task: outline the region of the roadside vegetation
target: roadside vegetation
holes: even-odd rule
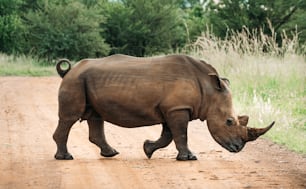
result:
[[[275,142],[286,146],[292,150],[306,154],[306,26],[305,21],[306,11],[306,1],[300,0],[277,0],[273,1],[259,0],[222,0],[218,1],[182,0],[161,1],[157,0],[148,1],[140,0],[46,0],[2,0],[0,4],[0,76],[45,76],[56,75],[55,62],[61,58],[68,58],[74,61],[84,58],[89,58],[101,57],[116,53],[120,53],[139,56],[150,56],[163,54],[180,53],[188,54],[202,59],[215,66],[221,75],[230,79],[237,113],[250,115],[250,126],[262,127],[275,120],[276,124],[272,130],[265,135]]]
[[[261,34],[262,38],[258,38],[246,30],[233,36],[229,39],[222,40],[214,36],[208,32],[202,34],[196,41],[185,48],[185,53],[202,59],[216,67],[220,74],[230,80],[233,93],[234,105],[238,114],[247,114],[250,116],[249,125],[253,127],[261,127],[265,126],[273,121],[276,121],[275,127],[264,136],[297,152],[306,154],[306,74],[306,61],[305,56],[297,54],[295,48],[299,48],[296,38],[290,39],[283,39],[285,45],[280,47],[276,46],[272,47],[275,42],[271,37]],[[0,54],[0,76],[41,76],[56,75],[54,64],[49,64],[38,59],[24,56],[17,57]],[[263,52],[262,48],[269,48],[272,50],[268,53]]]
[[[294,36],[297,31],[299,35],[299,43],[303,44],[306,40],[306,26],[305,22],[306,12],[306,0],[248,0],[169,0],[165,1],[157,0],[146,1],[142,0],[0,0],[0,52],[15,55],[24,54],[37,57],[51,61],[61,58],[76,60],[89,57],[94,58],[116,53],[127,54],[137,56],[150,56],[158,54],[167,54],[182,48],[188,44],[195,41],[201,33],[207,31],[207,27],[213,28],[212,33],[217,37],[223,39],[229,37],[229,30],[240,32],[246,27],[251,30],[261,28],[262,34],[271,35],[270,25],[274,26],[275,38],[276,45],[282,45],[281,34],[285,29],[289,38]],[[305,49],[301,49],[299,53],[305,53]]]
[[[18,56],[2,54],[0,52],[0,76],[48,76],[53,75],[56,73],[54,64],[51,64],[30,56]]]
[[[198,38],[196,42],[187,47],[186,51],[195,56],[202,58],[217,68],[220,74],[230,80],[234,101],[234,106],[238,114],[248,114],[250,118],[249,123],[250,126],[259,127],[265,126],[273,121],[276,121],[274,128],[265,135],[263,135],[275,142],[287,146],[289,149],[306,154],[306,57],[297,53],[302,48],[298,43],[297,34],[292,38],[287,38],[287,34],[283,33],[281,46],[276,45],[275,37],[253,31],[249,31],[246,27],[242,32],[233,34],[230,38],[222,40],[216,37],[208,31]],[[269,52],[264,51],[269,48]]]

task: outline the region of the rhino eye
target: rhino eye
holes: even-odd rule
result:
[[[228,126],[232,126],[234,123],[234,119],[232,118],[228,118],[226,121],[226,125]]]

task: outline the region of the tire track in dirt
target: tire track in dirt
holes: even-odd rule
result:
[[[262,139],[248,144],[243,151],[237,154],[233,154],[226,151],[213,141],[204,123],[197,121],[192,122],[189,127],[189,144],[191,149],[198,157],[199,161],[181,162],[175,160],[176,152],[173,142],[167,148],[156,151],[151,160],[147,159],[142,149],[143,142],[147,139],[154,140],[160,136],[161,126],[148,127],[131,129],[122,128],[106,123],[106,136],[110,144],[120,152],[118,156],[111,158],[104,158],[99,155],[99,149],[88,141],[88,128],[85,122],[75,124],[71,131],[68,142],[68,148],[76,160],[70,161],[58,161],[53,158],[56,148],[55,144],[51,138],[57,123],[57,92],[61,79],[56,77],[31,78],[27,77],[0,77],[0,154],[1,158],[0,165],[0,188],[107,188],[111,189],[124,188],[196,188],[306,188],[306,158],[300,155],[291,152],[266,140]]]

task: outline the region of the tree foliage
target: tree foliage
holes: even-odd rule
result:
[[[283,30],[291,32],[297,29],[301,34],[301,39],[304,43],[306,39],[305,27],[306,27],[305,21],[306,13],[306,5],[305,1],[301,0],[277,0],[273,1],[259,0],[221,0],[217,3],[214,1],[210,1],[207,9],[209,18],[209,24],[213,25],[213,30],[216,35],[221,37],[225,37],[229,30],[238,31],[242,31],[245,26],[251,30],[256,29],[262,29],[264,33],[271,34],[271,32],[275,32],[281,34]]]
[[[192,41],[196,40],[197,37],[201,35],[201,34],[205,29],[208,21],[206,13],[204,12],[204,8],[203,4],[197,3],[193,3],[189,2],[188,4],[189,6],[184,8],[184,25],[186,29],[186,33],[188,41],[186,42],[190,43]]]
[[[9,0],[1,0],[0,3],[0,51],[10,54],[13,53],[17,53],[22,50],[22,46],[24,43],[24,36],[25,28],[20,15],[18,13],[19,8],[21,5],[21,0],[17,0],[13,1]]]
[[[182,33],[181,28],[182,24],[182,20],[180,17],[178,4],[174,1],[169,0],[162,3],[158,0],[144,1],[146,0],[126,0],[118,2],[111,2],[104,6],[104,10],[103,14],[108,19],[102,26],[105,30],[103,35],[112,48],[112,53],[122,53],[139,56],[150,55],[160,52],[166,52],[179,45],[180,45],[182,36],[178,35]]]
[[[74,1],[58,2],[52,3],[44,4],[43,8],[35,11],[31,11],[25,16],[28,27],[28,43],[30,51],[40,57],[44,57],[49,59],[53,59],[59,57],[65,57],[74,59],[78,59],[88,57],[104,56],[108,54],[109,47],[108,46],[100,35],[101,30],[99,26],[104,20],[102,16],[98,14],[95,9],[88,10],[83,4]]]
[[[245,27],[250,31],[255,31],[280,39],[284,35],[289,38],[298,35],[301,43],[305,44],[306,38],[306,0],[276,0],[272,1],[260,0],[169,0],[165,1],[157,0],[148,1],[144,0],[0,0],[0,52],[18,54],[29,54],[47,59],[56,59],[62,57],[73,59],[78,59],[86,57],[98,57],[116,53],[120,53],[141,56],[147,56],[160,53],[167,53],[175,51],[185,45],[194,41],[204,32],[208,29],[215,35],[221,38],[226,38],[232,33],[243,31]],[[283,40],[279,40],[280,45]]]

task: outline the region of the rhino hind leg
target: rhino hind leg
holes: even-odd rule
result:
[[[57,151],[54,157],[58,160],[71,160],[73,159],[72,155],[68,152],[67,147],[67,142],[69,133],[72,126],[77,120],[69,120],[67,121],[63,120],[59,120],[58,125],[53,135],[53,138],[56,143],[57,147]]]
[[[143,148],[146,155],[149,159],[151,158],[153,153],[158,149],[163,148],[167,146],[171,143],[172,139],[172,134],[169,128],[166,123],[163,123],[163,127],[161,135],[159,139],[155,141],[146,140],[144,143]]]
[[[85,109],[86,99],[85,94],[83,88],[83,82],[74,82],[66,81],[68,82],[63,82],[59,90],[58,102],[59,108],[59,118],[58,125],[53,135],[53,138],[57,145],[57,151],[55,155],[55,159],[71,160],[73,158],[67,149],[67,142],[69,133],[71,128],[75,122],[79,120]]]
[[[171,132],[177,149],[179,153],[178,154],[176,158],[176,159],[181,161],[192,160],[197,160],[197,158],[189,149],[187,143],[187,131],[188,123],[190,119],[190,114],[188,110],[175,110],[177,111],[170,112],[168,116],[167,117],[166,121]]]
[[[97,145],[101,149],[101,153],[100,154],[105,157],[112,157],[120,153],[118,152],[109,145],[106,140],[104,132],[104,122],[102,118],[96,113],[93,113],[92,115],[87,121],[89,129],[89,141]]]

